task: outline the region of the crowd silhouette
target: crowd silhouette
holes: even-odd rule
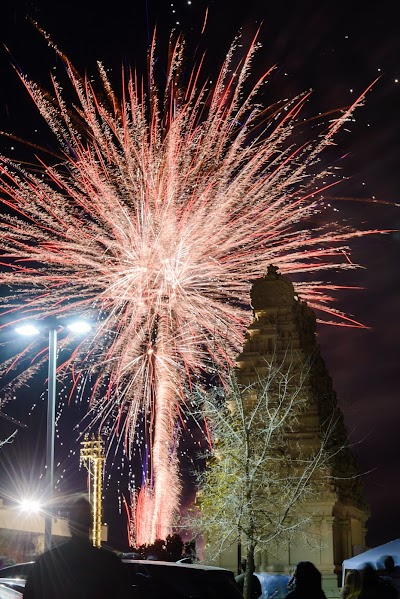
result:
[[[358,570],[352,570],[346,573],[345,580],[341,595],[342,599],[400,599],[400,580],[398,572],[398,568],[395,567],[393,558],[388,556],[382,560],[383,568],[377,570],[372,564],[368,563],[363,564]]]

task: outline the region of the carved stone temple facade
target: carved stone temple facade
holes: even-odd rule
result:
[[[271,265],[266,276],[256,281],[251,289],[251,297],[254,319],[248,330],[242,352],[237,358],[237,372],[239,383],[248,384],[261,375],[267,361],[282,357],[290,352],[308,369],[305,387],[306,406],[299,422],[299,428],[296,434],[296,442],[308,446],[318,444],[323,426],[331,413],[340,414],[335,427],[334,442],[340,447],[344,446],[347,437],[342,415],[338,407],[330,376],[321,355],[316,338],[316,319],[314,313],[305,302],[299,299],[291,282]],[[312,561],[322,573],[324,586],[327,597],[338,597],[338,585],[343,560],[363,551],[365,547],[366,522],[369,516],[368,508],[363,498],[360,480],[354,459],[349,449],[345,448],[339,452],[333,462],[331,472],[321,481],[322,489],[313,503],[309,500],[306,509],[312,515],[306,533],[287,543],[281,543],[256,556],[256,571],[261,572],[291,573],[298,561]],[[219,564],[237,572],[237,546],[221,555]],[[313,539],[312,543],[307,543],[306,538]]]

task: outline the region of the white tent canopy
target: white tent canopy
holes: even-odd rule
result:
[[[368,563],[375,567],[375,569],[383,568],[383,561],[385,557],[392,556],[396,566],[400,566],[400,539],[398,539],[368,550],[358,555],[343,561],[342,568],[342,587],[344,582],[345,574],[347,570],[356,570],[361,569],[364,564]]]

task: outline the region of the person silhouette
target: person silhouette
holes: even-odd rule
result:
[[[321,574],[314,564],[308,561],[300,561],[297,565],[291,581],[292,588],[286,596],[286,599],[327,599],[322,589],[321,582]]]
[[[393,556],[389,555],[383,557],[382,560],[384,567],[382,574],[382,578],[390,583],[396,591],[396,595],[397,599],[400,599],[400,568],[397,566],[395,566],[395,562]]]
[[[250,582],[250,599],[258,599],[262,595],[262,591],[261,584],[259,579],[255,573],[255,569],[254,566],[251,575]],[[243,559],[241,562],[241,568],[242,572],[234,578],[242,594],[244,590],[244,583],[245,575],[247,567],[247,559]]]
[[[27,579],[23,595],[23,599],[105,599],[111,597],[115,599],[122,599],[129,596],[129,588],[123,564],[116,554],[104,549],[93,547],[90,538],[90,530],[92,522],[92,515],[91,504],[85,497],[81,496],[71,502],[69,514],[69,524],[71,539],[46,551],[35,562]]]
[[[344,585],[341,592],[341,599],[358,599],[361,593],[362,583],[361,575],[360,571],[356,570],[349,570],[346,574]]]
[[[369,563],[365,563],[360,568],[362,585],[359,599],[396,599],[396,591],[390,581],[386,580],[380,576],[374,566]]]

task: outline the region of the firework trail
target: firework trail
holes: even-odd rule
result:
[[[183,41],[170,42],[168,71],[161,86],[155,71],[155,44],[151,49],[147,84],[134,73],[123,73],[121,99],[117,99],[103,67],[99,65],[101,92],[96,92],[88,78],[80,77],[61,52],[76,101],[66,103],[60,83],[54,79],[52,97],[21,75],[21,79],[60,144],[61,160],[39,160],[43,176],[2,156],[0,186],[4,210],[0,231],[3,270],[0,281],[12,291],[1,300],[1,311],[14,321],[53,316],[59,318],[74,312],[97,321],[96,327],[58,367],[58,377],[72,376],[74,394],[91,393],[86,425],[106,432],[110,443],[124,443],[130,456],[138,439],[138,421],[142,418],[149,450],[141,492],[135,499],[146,526],[137,528],[137,543],[152,542],[156,536],[164,538],[179,503],[180,488],[177,463],[178,432],[186,385],[213,368],[223,373],[239,351],[251,315],[247,307],[250,281],[263,275],[272,262],[286,275],[296,273],[298,294],[314,308],[343,324],[358,325],[332,307],[332,286],[319,280],[322,270],[357,267],[349,259],[348,240],[367,233],[351,229],[336,221],[312,230],[308,224],[324,206],[322,195],[340,179],[319,169],[320,154],[362,98],[330,124],[325,133],[298,147],[291,135],[307,95],[265,109],[255,100],[269,73],[249,87],[249,73],[258,41],[254,40],[243,59],[237,63],[234,43],[214,84],[202,76],[201,61],[185,82],[183,66]],[[46,359],[45,350],[32,344],[28,354],[36,356],[4,386],[4,402],[36,373]],[[8,376],[27,357],[29,350],[3,364]],[[59,353],[70,343],[70,336],[60,338]],[[310,283],[310,273],[318,274]]]

